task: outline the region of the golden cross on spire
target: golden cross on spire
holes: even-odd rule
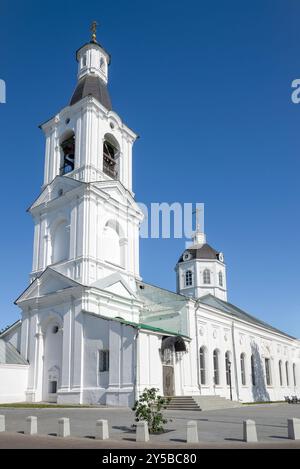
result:
[[[92,39],[91,37],[92,42],[97,42],[96,37],[97,28],[98,24],[96,21],[93,21],[91,25],[90,29],[92,33]]]

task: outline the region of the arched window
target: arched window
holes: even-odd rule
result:
[[[251,373],[252,385],[255,386],[256,384],[255,367],[255,363],[254,356],[252,353],[251,358]]]
[[[69,226],[67,221],[61,221],[55,229],[52,238],[52,263],[56,263],[65,260],[69,258],[69,249],[70,237]]]
[[[210,284],[211,282],[210,273],[209,269],[205,269],[203,272],[203,283],[206,284]]]
[[[223,286],[223,275],[221,271],[220,270],[218,275],[219,277],[219,286]]]
[[[191,272],[191,270],[187,270],[185,273],[185,286],[188,287],[188,286],[192,286],[193,282],[192,270]]]
[[[118,266],[125,267],[125,249],[124,238],[122,238],[122,232],[120,224],[115,220],[109,220],[106,224],[104,228],[103,237],[103,249],[104,257],[105,261]]]
[[[74,132],[70,132],[65,136],[60,144],[61,149],[62,153],[61,165],[60,170],[60,174],[63,175],[68,173],[74,170],[75,164],[75,137]]]
[[[282,367],[282,361],[280,360],[278,365],[279,367],[279,372],[280,386],[283,386],[283,382]]]
[[[231,383],[231,368],[230,353],[228,350],[225,354],[225,361],[226,379],[226,384],[229,386]]]
[[[267,386],[271,386],[271,365],[270,360],[269,358],[265,358],[265,368],[266,382]]]
[[[243,352],[240,356],[241,375],[241,379],[242,385],[246,386],[246,378],[245,361],[245,355]]]
[[[288,387],[290,385],[289,378],[289,365],[287,360],[285,364],[286,372],[286,383]]]
[[[107,134],[105,137],[103,144],[103,172],[107,175],[114,179],[117,179],[119,171],[118,171],[119,147],[117,142],[111,135]]]
[[[215,385],[219,385],[220,383],[220,378],[219,361],[219,352],[216,348],[213,353],[213,358],[214,376],[214,383]]]
[[[200,381],[202,385],[205,385],[206,383],[206,348],[202,346],[200,349]]]
[[[296,365],[294,362],[293,367],[293,376],[294,384],[295,388],[297,386],[296,373]]]
[[[100,60],[100,69],[104,71],[105,71],[105,61],[103,57],[101,55]]]

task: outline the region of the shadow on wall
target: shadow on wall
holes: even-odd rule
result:
[[[254,401],[270,401],[270,397],[268,392],[266,386],[265,378],[264,363],[260,355],[259,350],[257,344],[253,343],[251,345],[251,351],[253,359],[253,365],[255,376],[255,384],[252,383],[252,392]]]

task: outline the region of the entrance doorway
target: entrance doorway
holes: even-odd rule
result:
[[[163,369],[163,388],[164,396],[171,397],[169,396],[174,396],[174,370],[173,366],[165,366],[164,364]]]
[[[62,332],[60,326],[57,321],[50,321],[46,329],[44,339],[44,365],[43,388],[43,401],[55,403],[57,400],[57,394],[61,384],[61,374],[62,352],[62,339],[63,341]]]
[[[174,348],[175,347],[171,346],[169,347],[164,349],[162,354],[163,372],[163,388],[164,396],[174,396],[175,392],[174,385]]]
[[[57,394],[58,384],[60,372],[59,368],[57,366],[53,366],[48,372],[48,396],[47,401],[50,402],[57,402]]]

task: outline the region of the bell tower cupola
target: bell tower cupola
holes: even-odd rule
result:
[[[110,62],[110,55],[97,40],[96,33],[97,22],[93,22],[91,27],[92,33],[91,40],[76,51],[76,58],[78,65],[77,82],[68,106],[65,107],[51,119],[41,125],[46,138],[45,168],[44,187],[51,183],[57,176],[67,176],[85,183],[105,181],[117,181],[132,194],[132,151],[134,143],[138,137],[125,123],[113,109],[108,88],[108,70]]]
[[[227,302],[226,269],[223,253],[212,248],[206,241],[206,234],[201,230],[197,220],[196,225],[196,229],[192,237],[192,245],[185,250],[179,259],[175,269],[177,278],[177,292],[186,296],[189,296],[197,299],[205,295],[210,294]]]
[[[78,81],[82,78],[87,75],[97,76],[103,80],[103,82],[107,84],[108,80],[108,67],[110,63],[110,55],[106,51],[97,41],[96,37],[96,33],[97,23],[94,21],[91,26],[92,34],[91,41],[80,48],[76,53],[76,58],[78,62]]]

